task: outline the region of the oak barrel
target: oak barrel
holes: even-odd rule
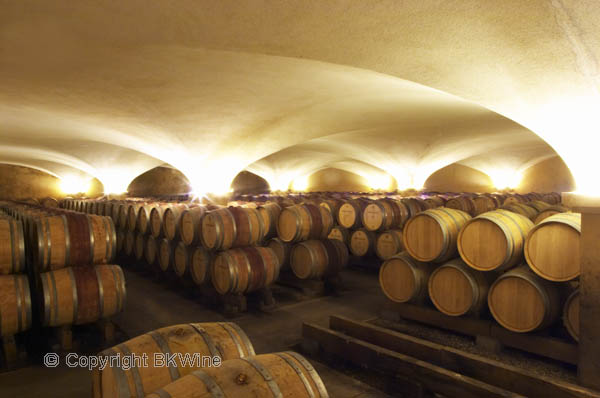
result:
[[[151,266],[155,264],[158,256],[158,247],[157,240],[153,236],[149,235],[145,237],[144,257],[147,264]]]
[[[200,286],[211,280],[211,268],[213,260],[213,254],[201,246],[193,247],[191,260],[190,275],[192,280],[196,285]]]
[[[257,208],[257,209],[263,220],[263,224],[265,229],[264,236],[265,239],[271,238],[277,236],[277,224],[279,216],[283,208],[278,204],[274,202],[270,202],[262,205]]]
[[[181,241],[187,245],[200,244],[201,242],[201,233],[200,231],[202,219],[206,213],[206,207],[202,206],[198,206],[183,210],[180,218],[179,233]]]
[[[278,258],[272,249],[261,247],[245,247],[221,252],[217,255],[212,266],[211,276],[213,285],[219,294],[235,293],[246,293],[258,290],[271,284],[278,278],[280,266]]]
[[[264,233],[264,227],[262,218],[256,209],[252,208],[236,207],[229,207],[209,212],[204,216],[202,223],[202,243],[207,249],[222,250],[226,250],[232,248],[249,246],[258,244],[263,239]]]
[[[194,397],[200,398],[219,397],[267,397],[290,398],[328,398],[328,392],[316,371],[308,361],[299,354],[290,351],[280,353],[264,354],[242,359],[231,359],[222,363],[221,367],[206,368],[201,370],[197,370],[147,396],[149,398],[190,398],[189,392],[194,390]]]
[[[150,212],[150,232],[153,237],[156,238],[164,237],[163,220],[164,214],[166,210],[170,207],[170,204],[164,203],[155,203],[153,207]]]
[[[409,256],[407,252],[401,252],[385,260],[382,265],[379,271],[379,282],[383,292],[390,300],[401,303],[410,302],[421,303],[428,297],[428,283],[429,277],[434,268],[432,264],[420,262]]]
[[[458,255],[457,243],[457,238],[460,230],[471,217],[465,212],[458,210],[441,207],[434,209],[430,209],[418,214],[407,222],[403,230],[404,247],[412,257],[420,261],[427,262],[443,262]]]
[[[477,270],[484,271],[490,271],[494,270],[503,271],[513,267],[523,262],[523,250],[527,235],[534,226],[530,219],[522,215],[505,210],[494,210],[480,215],[468,221],[461,230],[458,237],[457,244],[460,255],[467,265]]]
[[[580,251],[581,213],[560,213],[545,219],[533,228],[527,238],[524,251],[527,263],[532,270],[540,276],[551,281],[560,282],[568,281],[577,278],[580,273]]]
[[[292,245],[293,244],[284,242],[278,238],[274,238],[268,241],[267,246],[273,250],[278,257],[281,269],[285,269],[289,267],[290,251],[291,253]]]
[[[196,323],[176,325],[161,328],[134,338],[123,343],[101,352],[98,356],[107,357],[123,357],[134,354],[139,357],[145,353],[148,357],[148,367],[133,363],[131,368],[127,369],[121,366],[108,366],[101,370],[97,368],[92,371],[93,393],[93,398],[132,398],[145,397],[152,392],[202,367],[202,363],[198,363],[191,361],[184,363],[185,354],[205,356],[219,356],[224,361],[230,359],[255,355],[254,349],[246,334],[235,323],[226,322]],[[155,354],[167,354],[175,358],[176,366],[155,366],[154,359]]]
[[[392,230],[386,231],[378,234],[376,239],[375,246],[375,252],[380,259],[385,260],[403,251],[404,249],[403,243],[402,230],[396,229]]]
[[[159,267],[163,272],[167,272],[174,267],[174,259],[175,247],[178,242],[170,241],[166,238],[162,238],[158,243],[158,261]]]
[[[32,322],[32,308],[29,281],[27,275],[0,275],[0,337],[8,337],[31,328]]]
[[[580,311],[580,298],[579,289],[576,289],[570,294],[565,303],[563,311],[563,322],[567,330],[572,337],[577,341],[579,341],[580,317],[579,315]]]
[[[298,243],[292,249],[290,256],[290,265],[294,274],[300,279],[318,279],[335,275],[341,271],[347,264],[349,259],[347,246],[340,241],[333,239],[325,239],[321,240],[312,240]]]
[[[285,242],[298,242],[313,239],[319,239],[326,238],[329,234],[333,225],[333,218],[329,210],[322,206],[317,206],[310,204],[305,204],[287,207],[280,214],[277,225],[278,237]]]
[[[171,240],[176,239],[179,235],[180,219],[183,212],[189,208],[186,204],[174,204],[166,209],[163,215],[163,229],[166,239]]]
[[[5,274],[12,274],[25,272],[26,263],[25,252],[25,242],[22,222],[10,217],[4,217],[0,216],[0,275]]]
[[[135,233],[134,253],[134,257],[136,261],[141,261],[145,254],[146,240],[144,235],[138,232],[139,233]]]
[[[534,208],[523,203],[514,203],[502,206],[502,209],[508,210],[525,216],[531,220],[535,220],[539,212]]]
[[[181,278],[188,274],[191,268],[191,263],[193,251],[193,248],[187,246],[182,242],[178,242],[175,248],[174,257],[174,270],[176,275]]]
[[[556,214],[568,212],[569,208],[559,205],[551,205],[551,206],[541,211],[536,217],[534,221],[535,224],[539,224],[539,223],[547,218]]]
[[[347,229],[341,226],[333,226],[327,238],[330,239],[336,239],[342,242],[347,245],[349,244],[350,240],[350,231]]]
[[[372,201],[362,198],[357,199],[351,199],[346,201],[340,206],[338,210],[337,217],[338,224],[346,228],[350,229],[354,229],[362,227],[362,215],[366,207]]]
[[[556,286],[538,276],[525,266],[520,266],[501,275],[491,286],[488,297],[488,305],[491,313],[498,323],[505,328],[514,332],[523,333],[542,329],[549,326],[557,320],[560,314],[560,308],[559,295]]]
[[[368,204],[365,208],[362,214],[362,223],[365,229],[372,231],[377,231],[388,230],[396,226],[395,221],[393,205],[390,201],[384,200],[376,200]]]
[[[349,245],[351,253],[355,256],[361,257],[368,256],[374,253],[375,249],[376,240],[376,236],[374,232],[366,230],[365,228],[361,228],[352,232],[350,238],[350,243]]]
[[[497,208],[498,206],[496,202],[492,197],[485,195],[481,195],[472,199],[474,209],[473,214],[474,216],[481,214],[491,211]]]
[[[439,311],[450,316],[461,316],[467,314],[479,314],[485,308],[489,286],[488,278],[482,273],[469,267],[460,259],[455,259],[440,266],[432,272],[428,282],[428,286],[429,296],[432,302]]]
[[[69,267],[40,274],[42,290],[41,295],[41,314],[43,326],[57,326],[90,323],[113,315],[122,311],[126,298],[125,280],[121,268],[117,265],[102,264],[91,267]]]

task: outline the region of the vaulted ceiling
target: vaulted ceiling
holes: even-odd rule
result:
[[[123,191],[134,177],[165,162],[182,171],[199,192],[224,192],[237,173],[245,169],[263,176],[274,188],[285,188],[293,180],[329,166],[347,170],[377,181],[393,175],[400,187],[419,187],[434,171],[456,162],[492,174],[506,170],[519,171],[558,153],[566,161],[581,187],[597,186],[588,169],[596,153],[592,142],[600,127],[600,2],[589,0],[544,0],[483,2],[479,0],[339,0],[317,1],[253,0],[69,1],[0,0],[0,162],[31,166],[60,176],[87,175],[99,178],[108,192]]]

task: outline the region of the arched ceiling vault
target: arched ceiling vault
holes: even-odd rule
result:
[[[12,160],[25,162],[29,149],[61,153],[91,167],[52,157],[44,158],[97,176],[105,185],[128,179],[165,162],[183,171],[198,191],[224,191],[237,173],[246,168],[276,179],[340,162],[357,169],[373,167],[394,176],[400,185],[420,185],[433,171],[456,161],[482,170],[519,169],[555,154],[553,147],[567,162],[581,187],[591,187],[583,164],[593,158],[593,146],[580,144],[596,134],[600,124],[600,73],[598,69],[600,4],[591,0],[478,1],[386,0],[307,2],[273,0],[260,3],[225,0],[218,2],[187,0],[151,2],[135,0],[125,2],[0,0],[0,145],[21,147]]]

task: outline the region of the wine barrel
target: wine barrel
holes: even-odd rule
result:
[[[478,315],[485,308],[489,284],[487,278],[481,272],[468,267],[461,259],[455,259],[440,266],[432,272],[428,282],[428,286],[429,296],[432,302],[439,311],[450,316],[461,316],[467,314],[473,314]]]
[[[577,278],[580,274],[580,251],[581,213],[561,213],[547,218],[533,228],[527,238],[524,250],[526,262],[534,272],[543,278],[551,281],[560,282],[568,281]]]
[[[362,227],[362,215],[366,207],[372,201],[362,198],[357,199],[351,199],[344,202],[339,208],[337,215],[338,224],[348,229],[356,229]]]
[[[348,263],[348,251],[346,245],[339,240],[331,239],[326,239],[322,240],[312,240],[298,243],[292,249],[290,256],[290,265],[294,274],[300,279],[318,279],[335,275],[341,271]]]
[[[0,337],[8,337],[31,328],[32,322],[32,314],[31,297],[29,283],[27,275],[0,275]]]
[[[164,236],[163,221],[163,217],[165,212],[170,206],[170,204],[164,203],[155,203],[150,213],[150,232],[152,236],[156,239]]]
[[[219,368],[207,368],[195,371],[147,396],[147,398],[179,398],[190,397],[189,392],[193,390],[196,397],[253,397],[328,398],[328,394],[322,381],[310,363],[299,354],[290,351],[280,353],[264,354],[248,358],[226,360]]]
[[[343,227],[339,226],[334,226],[327,237],[329,239],[336,239],[342,242],[347,245],[349,244],[350,238],[350,234],[349,230]]]
[[[135,233],[134,252],[134,257],[136,261],[141,261],[145,254],[146,241],[145,243],[145,236],[138,232],[139,233]]]
[[[280,265],[277,257],[273,250],[269,248],[259,247],[245,247],[243,248],[233,249],[219,253],[216,257],[212,266],[211,276],[213,285],[219,294],[234,293],[246,293],[258,290],[268,286],[278,278]]]
[[[467,265],[479,271],[490,271],[494,270],[503,271],[523,263],[523,250],[527,235],[535,225],[525,216],[505,210],[495,210],[480,215],[468,221],[461,230],[458,237],[457,244],[460,255]]]
[[[538,214],[538,211],[534,208],[526,204],[522,203],[513,203],[511,204],[502,206],[502,210],[503,209],[517,213],[523,215],[534,221]]]
[[[189,273],[191,269],[191,265],[193,250],[193,248],[187,246],[182,242],[178,242],[175,248],[174,257],[174,269],[175,273],[178,277],[183,278]]]
[[[556,192],[550,192],[552,193],[543,194],[542,196],[542,200],[552,205],[557,205],[561,203],[562,199],[561,194]]]
[[[108,202],[105,202],[103,207],[103,211],[101,215],[103,215],[112,219],[112,210],[114,203],[115,202],[110,201],[106,201]],[[114,224],[114,219],[113,222]]]
[[[59,208],[59,203],[57,199],[50,197],[45,197],[40,200],[40,205],[44,207],[51,208]]]
[[[383,292],[389,299],[395,302],[406,303],[406,302],[423,303],[428,296],[428,283],[429,277],[434,268],[432,264],[420,262],[409,256],[407,252],[401,252],[385,260],[379,271],[379,282]]]
[[[181,241],[188,245],[201,244],[201,235],[200,230],[202,219],[206,213],[206,207],[202,206],[197,206],[182,211],[181,218],[180,216],[179,234]]]
[[[139,207],[137,215],[136,230],[141,233],[145,235],[150,232],[150,218],[153,205],[152,203],[147,203]]]
[[[458,255],[458,253],[456,241],[460,230],[471,217],[463,211],[441,207],[439,208],[427,210],[410,219],[406,224],[403,230],[403,235],[404,247],[413,258],[423,262],[443,262]]]
[[[428,202],[428,207],[431,208],[443,207],[445,205],[446,201],[447,200],[440,196],[431,196],[424,200],[427,204]]]
[[[127,210],[127,228],[132,231],[136,231],[138,223],[138,220],[140,209],[142,209],[145,204],[144,202],[135,202],[128,205]]]
[[[570,211],[568,208],[560,205],[551,205],[551,206],[541,211],[535,219],[533,223],[538,224],[547,218],[556,214],[563,213]]]
[[[132,231],[126,230],[125,234],[124,245],[124,252],[127,257],[133,257],[134,253],[135,241],[135,233]]]
[[[525,197],[521,195],[517,194],[511,194],[507,197],[506,197],[503,203],[503,206],[506,206],[514,204],[523,204],[528,202],[529,200]]]
[[[267,239],[277,236],[277,224],[279,216],[282,210],[281,206],[274,202],[270,202],[262,205],[257,208],[257,209],[263,220],[263,224],[265,229],[264,238]]]
[[[158,261],[159,267],[163,272],[167,272],[170,269],[174,267],[174,257],[175,247],[178,242],[170,241],[164,238],[159,241],[158,246]]]
[[[205,247],[210,250],[225,250],[236,247],[244,247],[258,244],[263,239],[264,233],[264,228],[261,216],[256,209],[252,208],[234,207],[230,207],[208,212],[202,220],[202,242]]]
[[[572,292],[567,299],[564,306],[563,313],[563,322],[567,330],[574,340],[579,341],[580,317],[579,315],[580,311],[580,300],[579,289]]]
[[[58,216],[47,216],[36,218],[32,229],[33,239],[32,256],[35,269],[43,271],[62,268],[70,263],[70,242],[67,217],[64,215]]]
[[[120,254],[124,252],[124,244],[125,240],[126,232],[121,229],[117,229],[116,234],[116,247],[117,253],[119,253]]]
[[[118,201],[114,203],[113,204],[111,213],[111,217],[115,226],[121,229],[124,229],[120,222],[120,216],[122,211],[122,207],[126,206],[126,201]],[[77,211],[77,207],[75,210]]]
[[[126,297],[125,280],[121,268],[117,265],[102,264],[92,267],[69,267],[40,274],[42,290],[41,295],[41,314],[43,326],[49,326],[53,327],[65,325],[90,323],[116,314],[122,311]]]
[[[128,220],[129,214],[129,208],[132,204],[132,202],[131,201],[127,201],[121,205],[119,209],[118,219],[117,222],[117,226],[125,229],[129,229],[129,224]]]
[[[0,275],[5,274],[12,274],[25,272],[26,263],[25,252],[25,244],[23,226],[22,222],[10,217],[4,217],[0,216]]]
[[[396,226],[395,221],[393,205],[389,200],[376,200],[368,204],[365,208],[362,214],[362,223],[365,229],[369,231],[379,231],[388,230]]]
[[[170,207],[166,209],[163,215],[163,228],[165,237],[169,240],[173,240],[177,238],[179,234],[180,219],[183,212],[188,209],[188,206],[184,204],[175,204]]]
[[[94,398],[133,398],[144,397],[162,387],[202,367],[202,363],[198,364],[194,361],[182,362],[185,354],[205,356],[219,356],[224,361],[230,359],[255,355],[253,346],[247,336],[235,323],[225,322],[214,323],[193,323],[169,326],[138,336],[123,343],[101,352],[98,356],[105,357],[123,357],[131,355],[141,356],[145,353],[148,358],[148,366],[138,366],[142,364],[133,363],[131,368],[120,366],[107,366],[103,369],[95,368],[92,372],[92,392]],[[176,366],[159,366],[154,361],[154,353],[174,355]]]
[[[491,313],[498,323],[505,328],[514,332],[523,333],[542,329],[549,326],[557,320],[560,314],[559,296],[556,286],[539,277],[525,266],[522,266],[511,270],[501,275],[490,288],[488,299],[488,305]]]
[[[481,195],[472,199],[474,210],[473,215],[477,216],[478,215],[491,211],[497,208],[498,206],[497,202],[491,197],[486,195]]]
[[[474,216],[476,212],[476,207],[474,201],[474,199],[468,196],[460,196],[449,199],[446,203],[445,207],[449,208],[463,211],[472,216]]]
[[[333,217],[326,207],[309,204],[286,207],[281,213],[278,220],[277,229],[279,239],[285,242],[295,242],[304,241],[312,239],[322,239],[328,236],[333,226]]]
[[[395,229],[383,232],[378,235],[376,239],[375,247],[375,251],[378,257],[383,260],[386,260],[399,253],[404,250],[403,241],[403,235],[402,230]]]
[[[158,247],[156,239],[150,235],[145,237],[144,257],[147,264],[151,266],[155,264],[158,256]]]
[[[271,248],[275,253],[278,257],[281,269],[285,269],[289,267],[289,262],[292,245],[288,243],[282,241],[278,238],[273,238],[268,242],[267,247]]]
[[[376,240],[376,236],[374,232],[362,228],[352,232],[350,238],[350,252],[355,256],[361,257],[368,256],[374,253]]]
[[[340,206],[345,202],[341,200],[334,198],[329,198],[321,201],[319,205],[325,207],[329,210],[332,215],[337,215],[339,211]]]
[[[414,217],[421,212],[425,210],[425,208],[424,203],[421,203],[421,201],[415,198],[402,198],[400,201],[407,207],[409,214],[408,218],[410,218]]]
[[[193,248],[191,261],[190,273],[192,280],[196,285],[200,286],[211,280],[211,267],[213,260],[212,253],[208,251],[202,246],[198,246]]]
[[[551,205],[547,203],[540,200],[534,200],[525,204],[535,209],[539,216],[539,213],[551,207]]]

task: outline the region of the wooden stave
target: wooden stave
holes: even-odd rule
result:
[[[271,249],[262,247],[245,247],[233,249],[219,253],[212,264],[211,276],[213,285],[219,294],[249,293],[268,286],[274,282],[278,277],[279,273],[279,266],[277,256]],[[225,288],[216,282],[221,268],[226,268],[227,270],[229,284]],[[268,266],[273,267],[272,278],[267,278],[269,272]],[[265,276],[262,280],[259,276],[261,275]],[[221,264],[226,265],[226,267],[221,267]]]
[[[196,246],[193,250],[192,254],[190,272],[190,276],[192,280],[197,286],[201,286],[211,281],[211,267],[213,260],[213,254],[205,249],[203,246]],[[206,261],[196,261],[197,259],[204,257]]]
[[[164,226],[162,227],[165,238],[171,241],[177,239],[179,235],[179,231],[180,219],[183,211],[189,209],[188,205],[182,204],[176,204],[169,207],[164,211],[162,221]]]
[[[209,250],[230,250],[237,238],[237,227],[234,216],[229,207],[208,212],[202,220],[201,242],[204,247]],[[213,228],[209,228],[211,221],[214,224],[214,243],[208,234]]]
[[[99,353],[102,357],[122,356],[134,354],[138,356],[145,354],[149,357],[148,366],[136,367],[126,370],[121,367],[107,367],[102,370],[96,368],[92,370],[93,398],[134,398],[148,394],[198,369],[197,367],[184,366],[176,356],[177,366],[154,366],[153,353],[171,354],[180,353],[199,354],[205,356],[220,356],[224,360],[255,355],[254,349],[248,337],[238,325],[230,322],[212,322],[210,323],[195,323],[175,325],[161,328],[134,338]]]
[[[201,226],[202,220],[207,211],[206,207],[202,206],[198,206],[196,207],[192,207],[183,211],[180,218],[179,233],[179,238],[187,245],[201,244]],[[191,224],[192,230],[191,236],[187,231],[189,231],[185,224]]]
[[[349,244],[350,251],[354,256],[361,257],[366,257],[372,255],[375,251],[376,236],[373,231],[369,231],[364,228],[360,228],[360,229],[353,231],[350,237],[350,246]],[[367,242],[367,249],[363,252],[358,250],[354,242],[357,237],[363,235],[366,237]]]

